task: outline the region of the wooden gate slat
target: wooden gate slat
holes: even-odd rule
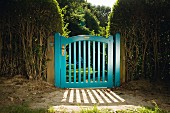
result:
[[[71,43],[69,43],[69,83],[71,83],[71,71],[72,73],[71,66]]]
[[[104,83],[105,79],[105,43],[103,43],[103,50],[102,54],[103,52],[103,57],[102,62],[103,60],[102,65],[102,80]]]
[[[83,41],[83,48],[84,46],[83,51],[83,63],[84,75],[84,84],[86,81],[86,41]]]
[[[76,42],[74,42],[74,83],[75,83],[77,78],[76,77]]]
[[[100,42],[98,42],[98,82],[100,82]]]
[[[78,42],[79,46],[78,49],[79,47],[79,53],[78,57],[79,61],[79,68],[78,66],[79,70],[79,84],[81,81],[81,41]]]
[[[92,68],[93,72],[93,82],[95,82],[95,47],[96,49],[95,45],[95,41],[93,41],[93,70]]]
[[[90,53],[90,41],[88,41],[88,83],[90,83],[90,62],[91,64],[90,58],[91,54]]]

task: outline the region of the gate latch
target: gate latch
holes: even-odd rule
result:
[[[62,46],[62,56],[64,56],[65,52],[65,48],[63,44]]]

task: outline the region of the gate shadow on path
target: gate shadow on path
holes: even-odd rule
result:
[[[95,105],[95,104],[99,106],[108,105],[106,106],[113,105],[124,104],[125,100],[118,95],[112,91],[108,89],[67,89],[65,90],[64,91],[63,96],[61,100],[61,104],[62,103],[65,105],[84,105],[88,106],[88,105],[92,106],[90,105]]]
[[[140,98],[138,99],[132,95],[126,94],[128,95],[121,94],[121,91],[112,91],[109,89],[57,89],[56,91],[49,93],[44,94],[40,100],[35,103],[32,103],[31,107],[34,108],[47,108],[53,107],[57,112],[65,110],[70,112],[74,111],[78,111],[82,109],[83,108],[90,108],[94,106],[94,105],[98,106],[99,109],[106,108],[115,110],[130,109],[135,109],[140,107],[139,105],[141,104],[138,104],[144,101]]]

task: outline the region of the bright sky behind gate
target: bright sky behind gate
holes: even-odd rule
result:
[[[115,4],[117,0],[87,0],[87,2],[91,3],[93,5],[102,5],[100,6],[104,5],[102,6],[107,6],[111,8],[112,8],[113,4]]]

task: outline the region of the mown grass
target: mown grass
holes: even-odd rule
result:
[[[47,110],[45,109],[32,109],[26,104],[22,104],[20,105],[13,105],[0,107],[0,113],[47,113]]]
[[[95,106],[91,109],[83,109],[78,113],[170,113],[168,111],[162,110],[157,106],[155,106],[154,108],[140,107],[142,108],[133,109],[129,110],[131,109],[127,110],[120,110],[116,111],[109,109],[102,109],[100,110],[96,107],[98,106]]]
[[[93,108],[89,109],[81,109],[80,113],[111,113],[111,110],[109,109],[104,109],[100,110],[96,107],[98,106],[94,106]],[[113,113],[113,112],[112,111],[112,113]]]
[[[156,106],[153,108],[141,107],[141,108],[125,110],[114,111],[114,109],[98,109],[98,107],[97,106],[93,106],[93,108],[89,108],[85,109],[83,108],[78,112],[74,112],[77,113],[169,113],[168,111],[162,110],[157,106]],[[15,105],[0,107],[0,113],[59,113],[53,109],[52,108],[52,107],[48,109],[48,110],[44,108],[45,109],[31,109],[27,104],[24,104],[20,105]],[[66,113],[68,112],[64,110],[62,113]]]
[[[152,108],[141,107],[143,108],[140,108],[132,110],[126,110],[116,111],[116,113],[170,113],[167,111],[155,108],[151,109]]]

